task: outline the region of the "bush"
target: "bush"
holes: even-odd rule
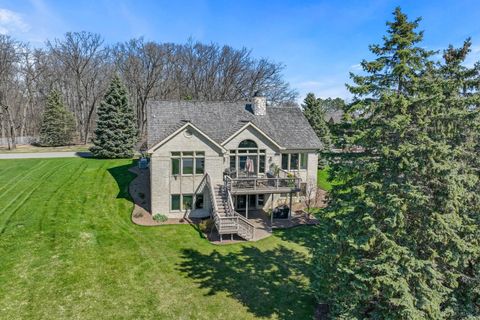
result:
[[[168,220],[168,217],[165,215],[158,213],[156,214],[154,214],[152,218],[153,218],[154,221],[159,222],[164,222]]]
[[[214,226],[214,221],[211,219],[205,219],[200,222],[198,226],[200,230],[201,231],[206,234],[206,233],[210,233],[213,230]]]

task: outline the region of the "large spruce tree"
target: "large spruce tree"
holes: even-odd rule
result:
[[[133,156],[137,133],[134,109],[129,105],[127,91],[118,76],[115,76],[112,81],[97,111],[97,124],[95,132],[94,145],[90,149],[94,156],[100,158],[128,158]]]
[[[314,250],[314,275],[313,288],[319,300],[331,304],[333,317],[344,319],[451,319],[477,315],[478,291],[472,295],[473,287],[478,286],[478,217],[478,167],[473,166],[474,130],[462,130],[478,121],[478,98],[467,97],[467,93],[476,96],[471,87],[461,93],[461,79],[453,80],[445,69],[432,62],[432,53],[421,47],[422,33],[416,31],[419,19],[410,22],[398,7],[394,13],[394,21],[388,23],[388,33],[382,44],[369,47],[377,59],[362,62],[364,74],[351,76],[355,85],[348,87],[355,97],[346,115],[350,125],[345,136],[348,145],[360,147],[361,152],[343,155],[339,162],[332,165],[333,176],[344,183],[334,186],[328,206],[322,218],[321,232],[322,238]]]
[[[443,103],[446,109],[444,116],[440,121],[449,125],[444,134],[450,147],[455,151],[455,157],[462,173],[461,177],[465,178],[467,193],[461,198],[464,200],[460,208],[463,221],[463,227],[469,231],[464,234],[470,238],[465,238],[478,250],[473,250],[465,261],[458,266],[460,275],[457,279],[456,287],[445,305],[452,309],[452,318],[461,319],[467,319],[480,318],[480,188],[480,93],[480,63],[476,63],[473,67],[467,66],[466,59],[471,50],[471,42],[468,38],[460,48],[449,47],[443,54],[444,62],[439,69],[438,73],[441,82]]]
[[[43,146],[63,146],[71,144],[73,140],[75,129],[75,121],[72,113],[67,110],[62,101],[61,95],[59,91],[53,89],[49,94],[47,98],[46,104],[41,123],[39,144]]]
[[[326,116],[326,111],[322,107],[322,101],[315,97],[314,93],[308,93],[302,104],[303,112],[310,125],[313,129],[322,142],[325,148],[328,148],[330,145],[330,131],[327,123],[325,118]]]

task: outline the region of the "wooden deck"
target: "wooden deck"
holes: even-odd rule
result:
[[[227,186],[233,195],[252,194],[256,194],[260,193],[267,194],[274,194],[295,192],[299,191],[301,179],[296,177],[288,178],[270,178],[256,177],[234,178],[226,177]]]

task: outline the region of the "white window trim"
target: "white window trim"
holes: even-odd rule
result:
[[[287,153],[281,153],[280,156],[280,167],[281,169],[289,172],[292,171],[306,171],[308,170],[308,153],[306,152],[289,152]],[[305,156],[307,157],[306,163],[306,167],[305,168],[291,169],[290,164],[291,166],[291,154],[298,154],[299,156],[299,166],[301,166],[301,159],[304,155]],[[288,169],[284,169],[283,166],[283,155],[288,155],[288,166],[287,164]]]
[[[171,194],[170,195],[170,212],[183,212],[185,211],[183,199],[184,196],[192,196],[192,208],[189,209],[193,210],[194,203],[193,202],[194,198],[194,194],[188,193],[173,193]],[[172,196],[178,196],[176,195],[180,196],[180,208],[181,209],[177,210],[172,209]]]
[[[170,176],[183,176],[187,177],[196,176],[203,176],[205,173],[205,165],[206,159],[205,161],[206,156],[204,151],[172,151],[170,154]],[[183,159],[185,158],[189,158],[193,159],[192,169],[192,173],[190,174],[184,174],[183,171]],[[204,159],[204,172],[202,173],[196,173],[196,159]],[[180,161],[179,165],[180,173],[176,174],[173,173],[173,170],[172,159],[179,159]],[[184,153],[192,153],[192,155],[184,155]],[[180,155],[175,155],[174,157],[173,153],[180,153]],[[203,155],[197,155],[197,153],[203,153]]]

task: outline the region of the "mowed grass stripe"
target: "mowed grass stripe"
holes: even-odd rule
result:
[[[57,172],[58,168],[54,168],[48,171],[47,171],[40,177],[40,181],[35,184],[29,186],[29,189],[25,189],[19,194],[8,202],[0,211],[0,236],[2,235],[7,227],[9,222],[11,218],[25,203],[36,190],[44,183],[44,179],[46,180]],[[14,203],[16,205],[14,209],[9,209]],[[8,208],[8,212],[5,214],[3,214]],[[61,166],[65,166],[68,164],[64,164]]]
[[[0,239],[0,318],[13,319],[208,319],[306,319],[312,317],[313,312],[305,298],[308,282],[290,260],[305,266],[309,259],[305,254],[306,248],[287,240],[288,236],[297,234],[301,227],[258,242],[220,246],[216,246],[199,237],[198,232],[188,225],[176,225],[157,227],[140,227],[131,223],[130,216],[133,205],[124,192],[133,176],[128,170],[132,160],[47,159],[48,164],[26,182],[22,182],[10,192],[8,197],[0,199],[0,204],[7,203],[18,193],[23,193],[18,203],[36,186],[40,185],[18,209],[15,203],[4,211],[0,218],[16,210]],[[27,173],[29,161],[14,164],[0,162],[0,168],[7,166],[16,173],[10,177],[18,176],[19,171]],[[292,272],[277,270],[273,265],[278,262],[279,267],[286,264],[293,267]],[[56,170],[47,180],[44,175]],[[271,257],[279,257],[280,261],[273,261]],[[276,276],[278,271],[285,277]],[[268,291],[270,296],[261,296]]]
[[[37,159],[37,163],[32,167],[27,170],[19,172],[18,174],[18,170],[9,170],[9,172],[15,175],[12,177],[8,177],[8,175],[2,176],[3,185],[0,185],[0,199],[5,196],[18,185],[26,181],[30,180],[34,180],[35,178],[34,174],[38,173],[39,170],[42,169],[48,165],[48,161],[38,161]],[[13,160],[0,160],[0,161],[9,163],[13,163]],[[29,161],[33,162],[30,158]],[[44,171],[40,171],[41,174]]]

